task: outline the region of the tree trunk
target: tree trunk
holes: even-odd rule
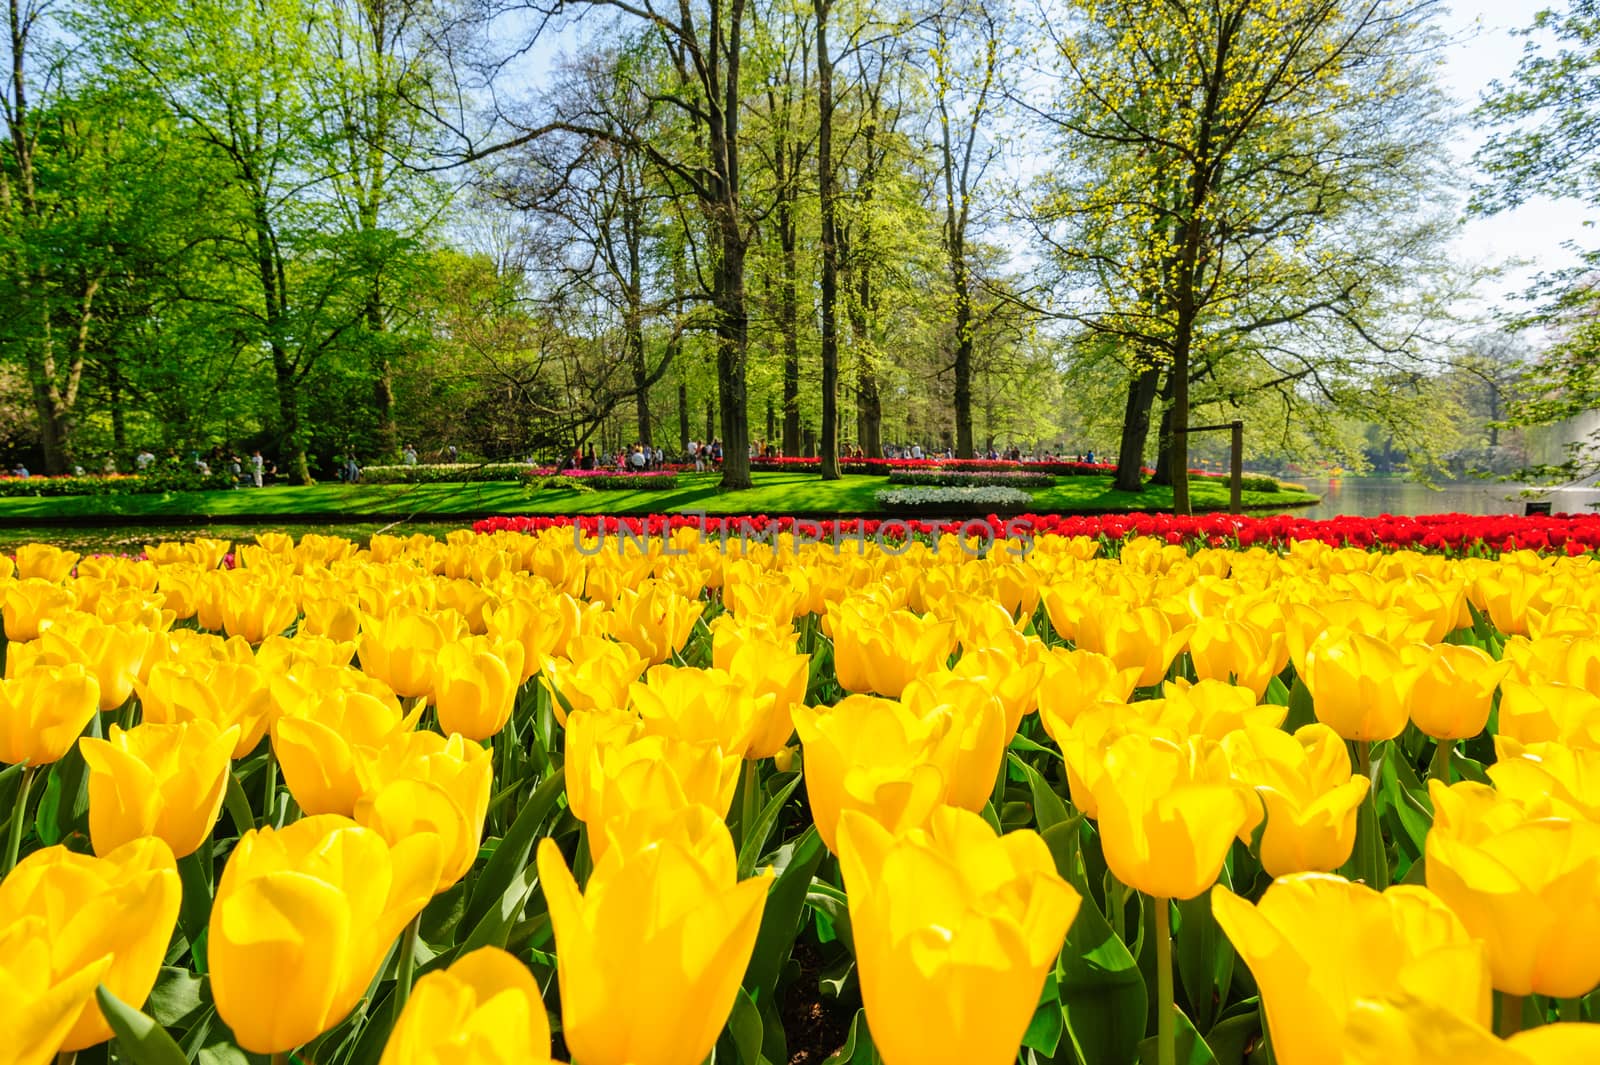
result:
[[[721,485],[724,489],[737,490],[751,487],[749,456],[749,432],[746,402],[746,360],[748,340],[748,320],[744,287],[745,242],[736,218],[725,218],[723,223],[722,258],[716,273],[718,397],[721,408],[721,435],[723,447],[723,474]]]
[[[365,312],[367,331],[377,340],[378,352],[374,367],[373,399],[377,417],[377,453],[388,460],[399,453],[398,428],[396,422],[392,367],[386,345],[386,329],[380,292],[376,280],[368,296]]]
[[[679,449],[680,453],[687,453],[690,432],[687,385],[681,380],[678,386],[678,411]]]
[[[645,355],[643,331],[637,315],[630,315],[628,335],[635,396],[637,441],[646,446],[652,446],[651,418],[649,392],[649,374]]]
[[[1159,395],[1162,406],[1162,415],[1158,431],[1157,454],[1150,483],[1155,485],[1168,486],[1172,485],[1172,472],[1170,467],[1172,450],[1173,398],[1176,376],[1168,373]]]
[[[778,230],[782,253],[783,275],[780,287],[779,326],[783,341],[782,396],[783,415],[782,434],[782,450],[784,455],[793,457],[799,455],[801,431],[799,399],[800,379],[800,360],[798,338],[798,291],[797,240],[791,207],[786,200],[779,208]]]
[[[1130,379],[1121,434],[1114,488],[1121,491],[1136,492],[1143,487],[1142,470],[1144,452],[1148,437],[1150,416],[1160,380],[1161,372],[1159,368],[1149,368]]]
[[[817,43],[819,128],[818,139],[819,201],[821,220],[821,296],[820,319],[821,329],[822,421],[820,442],[821,476],[822,480],[838,480],[841,476],[838,458],[838,377],[837,296],[838,257],[833,180],[832,140],[833,108],[832,84],[833,72],[826,33],[827,21],[831,0],[814,0]]]
[[[952,263],[956,300],[955,312],[956,344],[954,364],[954,409],[957,458],[973,459],[972,388],[973,331],[971,302],[963,250],[952,252]]]
[[[709,445],[712,441],[716,434],[716,408],[714,399],[707,398],[705,413],[705,444]]]

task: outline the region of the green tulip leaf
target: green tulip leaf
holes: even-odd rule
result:
[[[1379,763],[1377,778],[1377,796],[1380,824],[1399,846],[1399,867],[1395,872],[1401,877],[1423,855],[1425,840],[1432,823],[1433,815],[1426,789],[1404,757],[1399,756],[1397,749],[1391,748]]]
[[[1038,830],[1042,833],[1057,825],[1068,821],[1071,816],[1066,805],[1040,773],[1015,754],[1009,754],[1008,759],[1012,765],[1021,769],[1027,781],[1032,799]]]
[[[1258,1000],[1251,1000],[1252,1008],[1247,1012],[1235,1014],[1218,1021],[1206,1034],[1205,1041],[1218,1065],[1246,1065],[1247,1049],[1257,1043],[1262,1032],[1262,1024]]]
[[[864,1010],[858,1010],[852,1022],[845,1044],[825,1061],[823,1065],[881,1065],[881,1060],[871,1039]]]
[[[162,1026],[146,1014],[119,999],[102,984],[96,988],[96,997],[102,1013],[116,1038],[123,1057],[135,1065],[189,1065],[183,1051]]]
[[[511,929],[518,921],[538,881],[537,864],[530,863],[516,873],[495,905],[475,923],[450,958],[459,958],[481,947],[490,946],[505,948]]]
[[[1061,1006],[1056,975],[1053,971],[1047,974],[1036,1009],[1022,1040],[1022,1046],[1048,1056],[1055,1056],[1065,1030],[1065,1019]]]
[[[1220,1065],[1207,1042],[1197,1031],[1190,1020],[1181,1009],[1173,1006],[1176,1021],[1175,1028],[1175,1065]],[[1159,1065],[1157,1037],[1141,1040],[1138,1050],[1140,1065]]]
[[[475,879],[462,920],[462,926],[474,931],[502,901],[521,871],[526,868],[540,829],[550,812],[564,793],[564,769],[558,769],[540,783],[494,851],[493,855]]]
[[[156,983],[146,1003],[146,1008],[152,1018],[165,1028],[187,1031],[210,1004],[207,982],[203,978],[183,968],[165,966],[159,972]]]
[[[1290,689],[1287,703],[1289,710],[1282,728],[1291,734],[1299,728],[1316,721],[1312,695],[1303,680],[1297,676]]]
[[[1085,889],[1079,888],[1084,900],[1068,933],[1057,966],[1057,979],[1070,1045],[1083,1065],[1131,1065],[1146,1029],[1147,997],[1145,981],[1132,954],[1093,904]]]
[[[1196,1026],[1209,1031],[1226,1002],[1231,984],[1236,955],[1233,947],[1213,916],[1209,892],[1175,904],[1178,920],[1174,935],[1179,980]],[[1230,887],[1225,870],[1220,883]]]
[[[780,974],[792,951],[801,926],[801,918],[812,888],[814,875],[827,852],[813,825],[797,840],[779,849],[773,864],[777,875],[769,890],[759,930],[743,982],[744,986],[757,1002],[765,1003],[774,996]]]
[[[716,1050],[716,1062],[732,1065],[761,1065],[764,1026],[755,1003],[743,988],[737,991],[727,1024],[719,1037]]]
[[[738,875],[740,879],[748,878],[752,873],[786,804],[802,780],[802,775],[796,772],[792,779],[779,790],[763,807],[744,837],[738,856]]]

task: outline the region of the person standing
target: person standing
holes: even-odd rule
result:
[[[260,449],[255,449],[252,454],[250,462],[252,481],[255,488],[263,487],[265,467],[264,459]]]
[[[407,466],[415,466],[418,462],[418,456],[414,445],[409,443],[405,445],[403,453],[403,463]]]

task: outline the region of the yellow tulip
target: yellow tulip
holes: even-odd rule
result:
[[[299,603],[295,588],[267,575],[248,570],[235,570],[220,572],[218,605],[223,629],[227,634],[241,636],[254,646],[268,637],[281,633],[294,623],[299,614]]]
[[[15,553],[16,576],[22,580],[39,579],[59,585],[70,576],[80,557],[79,553],[63,550],[52,545],[37,543],[30,543],[18,547]]]
[[[1013,648],[980,648],[964,652],[950,671],[958,676],[982,681],[1002,704],[1006,714],[1008,742],[1015,734],[1026,715],[1038,709],[1045,668],[1044,647],[1036,638],[1024,638]]]
[[[540,682],[551,692],[552,708],[558,721],[565,726],[569,712],[597,709],[604,710],[621,708],[627,704],[627,691],[647,665],[646,659],[630,645],[591,635],[579,635],[568,642],[571,658],[545,658]]]
[[[267,674],[255,664],[226,661],[213,664],[165,662],[153,666],[146,682],[136,682],[135,689],[140,698],[143,721],[151,723],[178,723],[205,719],[223,730],[238,727],[233,759],[244,758],[257,748],[274,715],[275,705]]]
[[[272,747],[291,793],[304,813],[354,815],[357,803],[373,775],[372,769],[387,742],[412,724],[393,705],[361,692],[335,690],[278,718],[272,727]]]
[[[611,631],[619,641],[630,645],[651,664],[660,664],[683,648],[704,608],[704,602],[686,597],[662,582],[649,579],[640,588],[624,587],[617,596]]]
[[[852,810],[843,814],[839,825],[840,863],[846,886],[863,1000],[874,1043],[887,1065],[924,1065],[946,1061],[966,1065],[1011,1065],[1032,1017],[1047,971],[1053,966],[1081,899],[1057,873],[1048,848],[1037,834],[1026,829],[999,837],[977,814],[947,806],[934,814],[928,826],[897,838],[870,817]]]
[[[924,824],[934,810],[945,802],[949,787],[946,771],[953,761],[951,751],[960,738],[953,715],[947,710],[921,718],[898,702],[867,696],[849,696],[831,708],[798,707],[794,715],[805,758],[805,785],[815,825],[824,843],[834,851],[839,817],[846,808],[863,811],[892,831],[904,831]]]
[[[484,947],[464,955],[446,969],[431,972],[418,980],[386,1043],[379,1065],[455,1065],[464,1061],[482,1065],[547,1065],[551,1060],[551,1040],[549,1026],[539,987],[526,966],[512,955],[496,947]]]
[[[1213,742],[1197,736],[1182,744],[1163,738],[1134,732],[1111,743],[1102,754],[1102,774],[1088,783],[1093,790],[1103,848],[1109,868],[1119,881],[1157,899],[1190,899],[1207,890],[1216,881],[1234,837],[1248,842],[1262,817],[1260,802],[1249,788],[1233,779],[1223,749]]]
[[[432,833],[438,837],[442,863],[433,894],[445,891],[468,873],[478,854],[493,784],[490,750],[457,734],[446,739],[434,732],[404,732],[393,735],[372,764],[370,781],[355,805],[355,821],[377,832],[393,846],[415,834]]]
[[[1377,741],[1392,739],[1403,731],[1408,721],[1407,702],[1417,669],[1406,662],[1400,651],[1379,638],[1346,631],[1336,631],[1312,642],[1306,653],[1302,678],[1311,694],[1316,717],[1348,740]]]
[[[97,680],[80,664],[66,665],[38,665],[0,681],[0,763],[41,765],[57,761],[70,750],[99,708],[99,686]]]
[[[0,987],[5,988],[9,1046],[5,1060],[10,1065],[47,1065],[54,1060],[65,1037],[94,1002],[96,986],[101,982],[113,959],[108,954],[78,969],[56,973],[52,968],[50,943],[55,931],[41,914],[10,918],[0,930]]]
[[[1154,607],[1114,608],[1101,604],[1084,612],[1078,624],[1077,645],[1082,649],[1108,656],[1121,669],[1138,669],[1136,687],[1146,687],[1158,684],[1166,674],[1169,666],[1188,641],[1190,628],[1174,628],[1164,613]]]
[[[1276,704],[1258,704],[1254,692],[1246,687],[1232,685],[1220,680],[1202,680],[1195,683],[1180,678],[1162,685],[1162,697],[1129,704],[1129,712],[1154,724],[1168,725],[1182,736],[1199,735],[1218,740],[1235,731],[1251,727],[1278,728],[1287,717],[1288,707]]]
[[[150,630],[127,624],[108,625],[89,615],[75,615],[52,623],[42,631],[35,648],[41,658],[61,663],[81,662],[94,674],[99,684],[99,709],[103,711],[115,710],[127,702],[133,693],[135,682],[145,676],[154,664],[158,634]]]
[[[90,836],[96,854],[104,856],[128,841],[154,835],[167,843],[177,858],[191,854],[208,840],[222,805],[238,731],[237,725],[223,731],[210,721],[199,720],[176,724],[145,723],[126,731],[112,724],[107,740],[84,736],[79,747],[89,770],[88,783]]]
[[[1282,632],[1271,631],[1248,621],[1213,617],[1200,619],[1190,634],[1188,647],[1197,677],[1202,680],[1212,679],[1233,683],[1250,690],[1260,700],[1271,680],[1286,667],[1290,655]]]
[[[1301,872],[1332,872],[1348,861],[1354,849],[1358,809],[1371,784],[1367,778],[1353,773],[1344,741],[1327,725],[1312,722],[1289,735],[1274,727],[1251,726],[1224,737],[1221,742],[1237,777],[1255,788],[1265,807],[1266,825],[1261,842],[1261,865],[1273,878]]]
[[[608,829],[613,828],[629,840],[647,840],[652,829],[688,806],[703,805],[723,817],[730,808],[738,782],[741,758],[735,754],[724,754],[718,746],[662,736],[645,736],[625,742],[590,746],[586,741],[569,747],[568,766],[581,759],[587,763],[576,780],[570,774],[566,783],[572,814],[587,824],[591,855],[598,862],[608,845]]]
[[[1562,997],[1584,996],[1600,982],[1600,825],[1554,817],[1545,799],[1528,806],[1487,786],[1465,781],[1448,788],[1437,780],[1429,782],[1436,818],[1425,840],[1427,886],[1453,909],[1469,932],[1487,943],[1495,989],[1514,995],[1540,994]]]
[[[1600,1060],[1600,1024],[1558,1023],[1518,1033],[1503,1042],[1483,1027],[1419,997],[1402,993],[1391,997],[1358,1002],[1350,1014],[1345,1041],[1345,1065],[1563,1065]]]
[[[1557,741],[1573,746],[1600,750],[1600,697],[1582,688],[1560,683],[1530,685],[1508,680],[1503,683],[1498,715],[1498,735],[1526,743]]]
[[[981,811],[992,795],[1010,737],[1007,727],[1005,708],[984,682],[946,672],[933,674],[908,684],[900,699],[916,716],[924,718],[946,711],[953,717],[952,731],[956,737],[945,772],[947,783],[946,802],[976,813]]]
[[[710,1053],[732,1009],[759,930],[771,873],[738,883],[735,851],[726,827],[720,821],[692,813],[671,825],[661,838],[639,849],[608,848],[581,894],[553,838],[541,840],[536,860],[555,935],[564,1038],[575,1060],[587,1065],[699,1065]]]
[[[944,668],[956,642],[953,622],[928,615],[922,617],[905,610],[877,611],[842,608],[833,616],[835,668],[840,686],[849,692],[872,692],[888,698],[898,697],[912,680]]]
[[[569,641],[583,632],[586,605],[566,594],[551,594],[538,599],[513,598],[505,602],[489,616],[487,629],[490,636],[504,642],[517,642],[523,649],[523,668],[518,684],[526,683],[539,670],[542,659],[567,654]]]
[[[22,1018],[40,1026],[39,1035],[53,1040],[42,1047],[20,1044],[24,1060],[40,1052],[77,1051],[109,1040],[113,1034],[94,999],[94,983],[102,984],[122,1001],[141,1008],[154,986],[179,912],[181,888],[172,851],[159,838],[147,837],[129,842],[100,858],[71,853],[63,846],[48,847],[26,856],[0,884],[0,914],[6,915],[0,931],[0,967],[29,964],[21,983],[21,1003],[8,983],[5,1007],[8,1042],[25,1034],[12,1027],[13,1010],[20,1005]],[[98,979],[84,987],[87,972],[99,972]],[[32,1015],[29,1019],[29,987],[33,990]]]
[[[298,629],[298,633],[325,636],[339,643],[351,643],[357,639],[362,621],[361,613],[356,603],[333,595],[313,596],[307,595],[302,602],[304,617]]]
[[[0,593],[0,612],[3,616],[6,638],[14,644],[37,639],[42,622],[52,620],[72,610],[76,603],[76,595],[71,589],[62,587],[59,583],[36,578],[14,582],[7,582]]]
[[[391,846],[378,834],[337,815],[310,816],[278,830],[268,828],[246,832],[231,854],[219,881],[209,923],[208,950],[211,990],[217,1010],[242,1048],[260,1054],[282,1053],[308,1042],[340,1022],[366,991],[399,931],[427,904],[442,865],[437,836],[417,833]]]
[[[1122,703],[1128,700],[1139,680],[1140,671],[1136,668],[1123,668],[1104,655],[1084,650],[1070,650],[1058,647],[1046,650],[1041,656],[1043,671],[1038,697],[1038,706],[1041,722],[1049,734],[1059,742],[1061,734],[1084,712],[1101,703]]]
[[[1592,748],[1574,748],[1558,742],[1524,744],[1501,734],[1495,737],[1496,762],[1487,771],[1496,791],[1527,806],[1548,803],[1554,816],[1600,822],[1600,750]]]
[[[748,759],[770,758],[788,742],[794,731],[792,714],[795,708],[804,704],[810,676],[811,655],[795,653],[793,633],[768,637],[765,631],[754,633],[746,629],[731,636],[729,625],[713,629],[713,665],[752,685],[756,701],[756,725],[744,753]]]
[[[523,649],[520,643],[495,643],[484,637],[472,637],[443,646],[439,654],[435,686],[436,708],[440,728],[447,733],[455,732],[474,740],[486,740],[500,731],[510,718],[518,695],[518,681],[523,669]]]
[[[663,664],[649,667],[642,682],[634,682],[628,689],[628,705],[643,718],[646,734],[667,736],[691,742],[715,744],[726,751],[744,754],[761,719],[753,686],[732,676],[726,670],[675,666]]]
[[[1471,937],[1451,911],[1425,888],[1397,885],[1381,893],[1335,876],[1311,873],[1277,879],[1255,906],[1219,885],[1210,896],[1217,921],[1251,971],[1260,990],[1275,1057],[1282,1065],[1345,1065],[1344,1050],[1353,1015],[1364,1001],[1409,991],[1473,1023],[1487,1024],[1492,998],[1484,945]]]
[[[1410,663],[1421,666],[1408,697],[1409,716],[1421,731],[1439,740],[1460,740],[1472,738],[1482,732],[1487,723],[1496,689],[1509,667],[1477,648],[1463,645],[1438,644],[1431,647],[1414,645],[1403,653]]]
[[[383,680],[401,698],[433,698],[438,657],[448,638],[439,621],[428,615],[412,612],[399,612],[382,618],[367,618],[357,644],[362,671]]]

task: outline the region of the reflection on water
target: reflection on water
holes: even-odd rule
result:
[[[1600,487],[1533,487],[1489,481],[1450,482],[1433,489],[1409,480],[1384,478],[1292,479],[1322,498],[1315,506],[1285,512],[1309,518],[1326,518],[1343,515],[1374,516],[1383,514],[1412,515],[1435,513],[1457,513],[1478,515],[1523,513],[1527,502],[1549,501],[1553,513],[1588,513],[1600,502]]]

